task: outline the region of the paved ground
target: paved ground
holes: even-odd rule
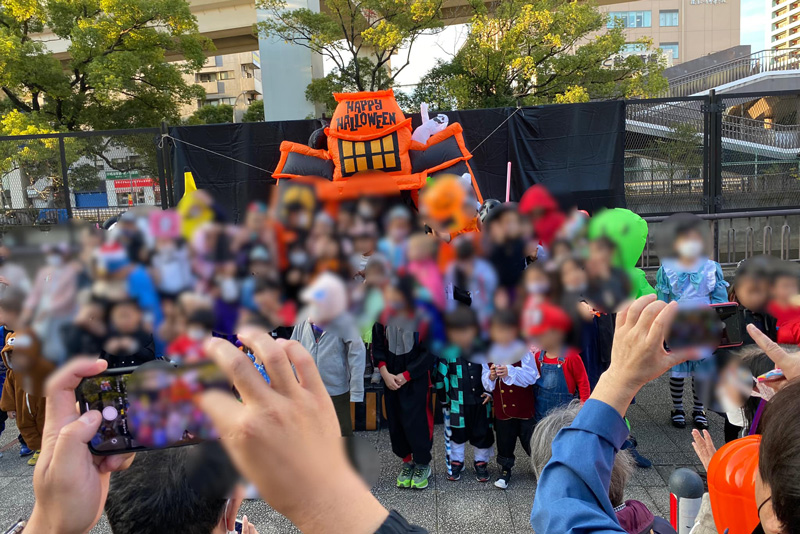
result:
[[[425,527],[432,533],[496,533],[511,534],[530,533],[529,516],[536,486],[527,458],[520,448],[512,486],[506,491],[495,489],[492,484],[480,484],[471,476],[464,476],[460,482],[448,482],[444,477],[444,456],[440,426],[435,429],[434,477],[430,487],[423,491],[399,490],[393,486],[399,464],[390,451],[388,431],[361,433],[362,437],[373,442],[380,453],[382,465],[381,477],[373,492],[385,506],[398,510],[410,521]],[[653,460],[654,468],[637,470],[626,491],[626,497],[641,500],[655,513],[668,517],[669,501],[666,481],[675,467],[690,466],[702,470],[691,446],[690,430],[676,430],[669,423],[670,404],[666,376],[645,387],[628,413],[641,453]],[[6,449],[0,461],[0,529],[21,517],[27,517],[33,507],[32,470],[18,455],[17,432],[12,424],[0,437],[0,447]],[[298,532],[291,524],[262,501],[247,501],[241,509],[258,528],[261,534]],[[710,420],[712,433],[717,443],[722,443],[722,419],[712,414]],[[104,518],[91,534],[106,534],[111,532]],[[493,477],[498,474],[497,466],[492,464],[491,471]]]

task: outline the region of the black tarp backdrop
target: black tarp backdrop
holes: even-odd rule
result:
[[[603,102],[515,108],[502,108],[446,112],[451,122],[459,122],[463,127],[466,146],[474,155],[470,162],[483,197],[505,200],[507,162],[512,161],[511,200],[518,200],[527,188],[536,183],[543,183],[555,194],[564,207],[575,206],[593,212],[602,207],[624,207],[624,151],[625,117],[624,101]],[[289,121],[182,127],[171,127],[170,134],[176,138],[264,169],[274,170],[280,158],[279,145],[283,140],[306,143],[311,133],[322,125],[318,120]],[[183,195],[183,172],[186,167],[192,171],[198,187],[209,190],[220,205],[227,209],[234,219],[238,220],[251,200],[267,200],[274,180],[267,173],[177,141],[171,151],[176,199]],[[412,127],[419,126],[420,117],[412,114]]]

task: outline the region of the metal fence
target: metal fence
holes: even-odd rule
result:
[[[713,259],[725,267],[734,267],[739,261],[758,255],[771,255],[787,261],[800,262],[800,209],[769,210],[697,215],[708,222],[713,242]],[[660,264],[655,242],[660,230],[660,224],[667,216],[645,217],[650,230],[648,240],[638,265],[645,270],[656,270]]]
[[[0,227],[19,226],[48,226],[76,219],[100,222],[135,206],[156,206],[164,208],[173,205],[171,182],[168,178],[167,154],[158,142],[162,131],[157,128],[0,137]]]
[[[800,112],[800,95],[796,92],[781,92],[754,94],[717,94],[712,90],[706,95],[700,96],[628,101],[626,107],[625,188],[628,207],[643,215],[660,215],[683,211],[711,214],[747,210],[762,210],[800,207]]]
[[[751,94],[717,94],[713,89],[704,95],[627,101],[624,164],[624,184],[627,207],[644,216],[658,216],[684,211],[706,214],[800,208],[800,92],[778,92]],[[132,207],[143,205],[166,207],[174,205],[168,144],[159,142],[167,127],[157,128],[0,137],[0,227],[55,224],[75,217],[99,222]]]

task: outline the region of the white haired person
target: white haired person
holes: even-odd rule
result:
[[[355,319],[347,313],[348,298],[345,285],[341,278],[328,272],[320,274],[299,296],[307,305],[306,313],[299,315],[300,319],[292,332],[291,339],[299,341],[311,354],[319,370],[326,388],[333,401],[343,437],[352,435],[352,425],[350,413],[350,402],[363,402],[364,396],[364,388],[363,377],[365,369],[366,353]]]
[[[614,459],[608,486],[608,495],[620,526],[629,534],[674,534],[675,531],[666,520],[653,514],[644,503],[636,500],[624,500],[625,487],[634,469],[634,459],[628,450],[620,450]],[[537,424],[531,439],[531,464],[538,479],[541,475],[543,470],[551,458],[553,441],[561,430],[571,426],[581,409],[581,401],[573,400],[570,404],[556,408]]]

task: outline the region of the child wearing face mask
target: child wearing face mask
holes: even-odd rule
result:
[[[192,312],[187,319],[185,332],[179,336],[167,346],[166,351],[167,359],[174,362],[184,363],[193,363],[204,359],[205,358],[202,346],[206,338],[210,337],[215,323],[215,317],[212,309],[201,308]]]
[[[400,276],[384,286],[384,311],[371,329],[371,346],[372,354],[384,383],[384,397],[392,451],[403,460],[403,465],[397,477],[397,487],[423,489],[427,486],[431,472],[432,424],[433,418],[430,396],[431,372],[435,359],[429,349],[430,319],[421,307],[415,306],[414,292],[416,284],[411,276]]]
[[[378,251],[386,257],[390,263],[392,268],[396,270],[404,266],[407,258],[408,237],[411,231],[411,215],[404,206],[398,205],[391,209],[388,214],[385,221],[386,231],[386,237],[381,238],[378,244]]]
[[[708,258],[703,228],[705,223],[696,216],[689,214],[677,214],[664,222],[674,230],[674,239],[672,243],[672,257],[664,258],[656,276],[656,291],[659,299],[665,302],[677,301],[688,305],[722,303],[728,301],[728,284],[724,279],[721,267],[718,263]],[[686,415],[683,405],[683,398],[685,378],[692,377],[694,403],[692,415],[694,425],[698,430],[708,429],[708,423],[704,405],[698,395],[696,375],[707,370],[711,360],[707,357],[700,360],[691,360],[675,366],[671,369],[670,387],[673,409],[671,415],[672,425],[678,428],[686,428]]]

